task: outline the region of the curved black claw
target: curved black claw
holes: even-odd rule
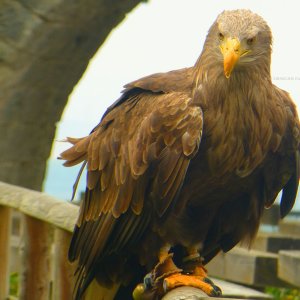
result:
[[[209,284],[212,288],[211,295],[208,296],[212,296],[217,297],[222,296],[222,290],[216,285],[215,285],[213,281],[207,277],[206,277],[202,280],[205,282]]]
[[[163,282],[164,278],[172,274],[177,273],[181,271],[174,263],[172,258],[173,254],[169,254],[171,255],[166,256],[164,260],[158,263],[153,270],[144,277],[143,283],[138,284],[133,293],[133,298],[136,300],[147,300],[160,299],[164,293],[163,286]]]
[[[222,292],[220,288],[218,286],[214,285],[212,285],[213,289],[212,296],[218,297],[222,296]]]
[[[148,273],[144,278],[144,281],[143,279],[145,289],[149,289],[153,288],[154,284],[154,280],[153,275],[152,273]]]

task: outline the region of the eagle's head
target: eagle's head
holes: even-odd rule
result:
[[[224,11],[219,15],[209,31],[204,47],[203,54],[207,54],[210,58],[214,60],[216,64],[222,64],[226,78],[230,77],[233,70],[242,70],[251,66],[266,66],[268,69],[270,65],[272,38],[271,30],[263,18],[249,10],[243,9],[238,10]]]

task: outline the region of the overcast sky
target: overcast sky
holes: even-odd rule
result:
[[[290,92],[295,101],[300,101],[300,62],[299,58],[300,34],[299,0],[273,1],[234,1],[168,0],[149,0],[149,2],[141,4],[127,15],[125,19],[110,35],[106,41],[91,61],[87,70],[71,95],[58,128],[57,139],[61,139],[67,136],[80,136],[87,135],[92,128],[99,122],[101,116],[107,107],[118,97],[123,85],[142,76],[157,72],[161,72],[193,65],[200,53],[209,27],[214,21],[219,13],[225,9],[248,8],[262,16],[268,23],[272,29],[274,38],[272,64],[272,74],[274,83],[280,87]],[[68,146],[63,143],[55,142],[52,157],[56,155]]]

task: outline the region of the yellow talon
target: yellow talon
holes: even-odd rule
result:
[[[143,300],[143,295],[145,291],[145,287],[144,284],[141,283],[137,285],[134,290],[132,296],[133,294],[133,299],[136,300]]]
[[[168,277],[164,279],[164,289],[167,293],[167,291],[180,286],[190,286],[201,289],[204,292],[208,295],[212,295],[213,291],[213,287],[209,284],[198,278],[194,276],[181,274],[179,273],[180,274],[175,274]]]

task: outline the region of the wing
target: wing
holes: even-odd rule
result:
[[[147,76],[130,83],[124,86],[124,95],[113,103],[106,111],[103,118],[112,110],[124,102],[133,94],[141,92],[146,90],[151,91],[156,93],[185,92],[188,94],[192,89],[192,84],[194,79],[194,75],[195,69],[192,67],[188,68],[185,68],[164,73],[158,73]]]
[[[153,215],[163,217],[173,205],[184,179],[190,160],[197,152],[202,132],[202,112],[199,106],[195,106],[188,94],[180,92],[162,93],[154,93],[150,91],[140,90],[125,96],[126,101],[121,102],[108,112],[97,127],[89,136],[79,139],[68,139],[74,146],[61,154],[61,158],[66,160],[65,165],[71,166],[82,161],[87,161],[87,187],[84,200],[81,204],[79,216],[72,239],[69,254],[70,261],[79,259],[77,275],[77,295],[81,295],[94,276],[95,265],[107,255],[114,253],[119,253],[135,245],[147,227]]]
[[[299,158],[300,130],[299,121],[296,108],[288,93],[274,86],[274,102],[281,108],[282,114],[277,114],[274,118],[282,117],[277,123],[285,124],[285,130],[282,134],[278,134],[278,138],[281,142],[274,154],[269,154],[270,163],[266,163],[264,172],[265,188],[265,194],[266,198],[265,205],[268,207],[273,204],[279,191],[282,190],[282,195],[280,205],[280,212],[282,218],[289,213],[293,206],[296,198],[299,182],[300,162]]]

